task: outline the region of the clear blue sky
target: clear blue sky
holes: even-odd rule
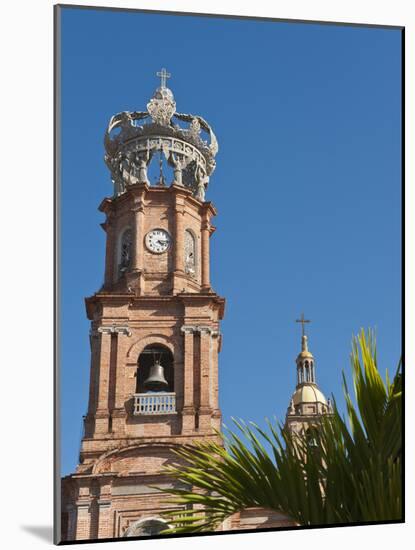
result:
[[[283,420],[295,383],[295,358],[300,348],[300,326],[294,322],[302,312],[313,321],[308,327],[310,347],[315,356],[317,380],[326,397],[332,392],[341,403],[341,369],[349,373],[350,337],[362,327],[377,327],[380,371],[395,369],[401,352],[401,124],[401,35],[399,30],[179,16],[77,9],[62,9],[62,123],[61,268],[62,473],[67,474],[76,468],[81,434],[81,419],[87,408],[90,354],[84,298],[96,292],[103,282],[105,242],[97,205],[113,191],[104,159],[103,136],[110,116],[123,110],[144,110],[159,81],[154,74],[164,66],[173,75],[168,84],[174,92],[178,111],[199,114],[211,124],[221,146],[206,198],[217,206],[216,231],[211,240],[211,276],[214,289],[227,299],[225,318],[222,323],[223,349],[220,355],[220,402],[226,425],[232,415],[261,423],[266,416]]]

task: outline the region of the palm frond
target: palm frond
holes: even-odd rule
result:
[[[377,367],[376,341],[373,331],[362,332],[352,340],[351,362],[354,392],[354,400],[350,393],[343,372],[343,391],[348,419],[342,418],[333,397],[333,414],[323,417],[311,434],[316,445],[310,445],[307,439],[291,433],[279,423],[267,420],[265,428],[233,418],[234,430],[226,428],[222,434],[223,444],[201,441],[191,446],[185,446],[175,451],[180,463],[166,467],[166,473],[182,483],[183,488],[162,490],[172,496],[171,503],[174,507],[166,513],[171,528],[167,532],[183,533],[215,530],[227,517],[248,507],[260,507],[275,510],[303,525],[392,520],[401,519],[402,511],[401,449],[402,381],[400,362],[392,381],[386,372],[386,384]]]

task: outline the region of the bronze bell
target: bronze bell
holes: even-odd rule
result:
[[[144,382],[144,388],[148,391],[160,391],[168,389],[168,383],[164,375],[164,369],[162,365],[157,360],[156,363],[150,367],[149,375]]]

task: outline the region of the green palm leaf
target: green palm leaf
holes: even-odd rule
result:
[[[376,343],[373,332],[369,330],[367,334],[362,330],[358,337],[353,337],[351,359],[355,406],[343,373],[343,389],[347,413],[347,422],[340,414],[334,400],[333,415],[322,418],[318,426],[312,429],[310,434],[317,446],[309,445],[308,440],[289,433],[280,423],[267,421],[266,430],[254,424],[233,419],[235,430],[225,429],[222,435],[224,447],[217,443],[201,441],[192,446],[185,446],[175,451],[180,462],[165,469],[167,474],[183,483],[186,488],[162,490],[171,494],[172,509],[165,514],[171,527],[166,533],[188,533],[214,530],[229,516],[248,507],[261,507],[275,510],[286,515],[299,525],[310,525],[397,520],[402,519],[402,472],[401,467],[402,387],[401,362],[391,382],[387,372],[384,383],[377,366]]]

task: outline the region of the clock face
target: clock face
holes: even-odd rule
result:
[[[146,245],[149,250],[154,253],[160,254],[166,251],[169,247],[171,243],[171,238],[169,234],[166,230],[162,229],[153,229],[146,234],[145,241]]]

